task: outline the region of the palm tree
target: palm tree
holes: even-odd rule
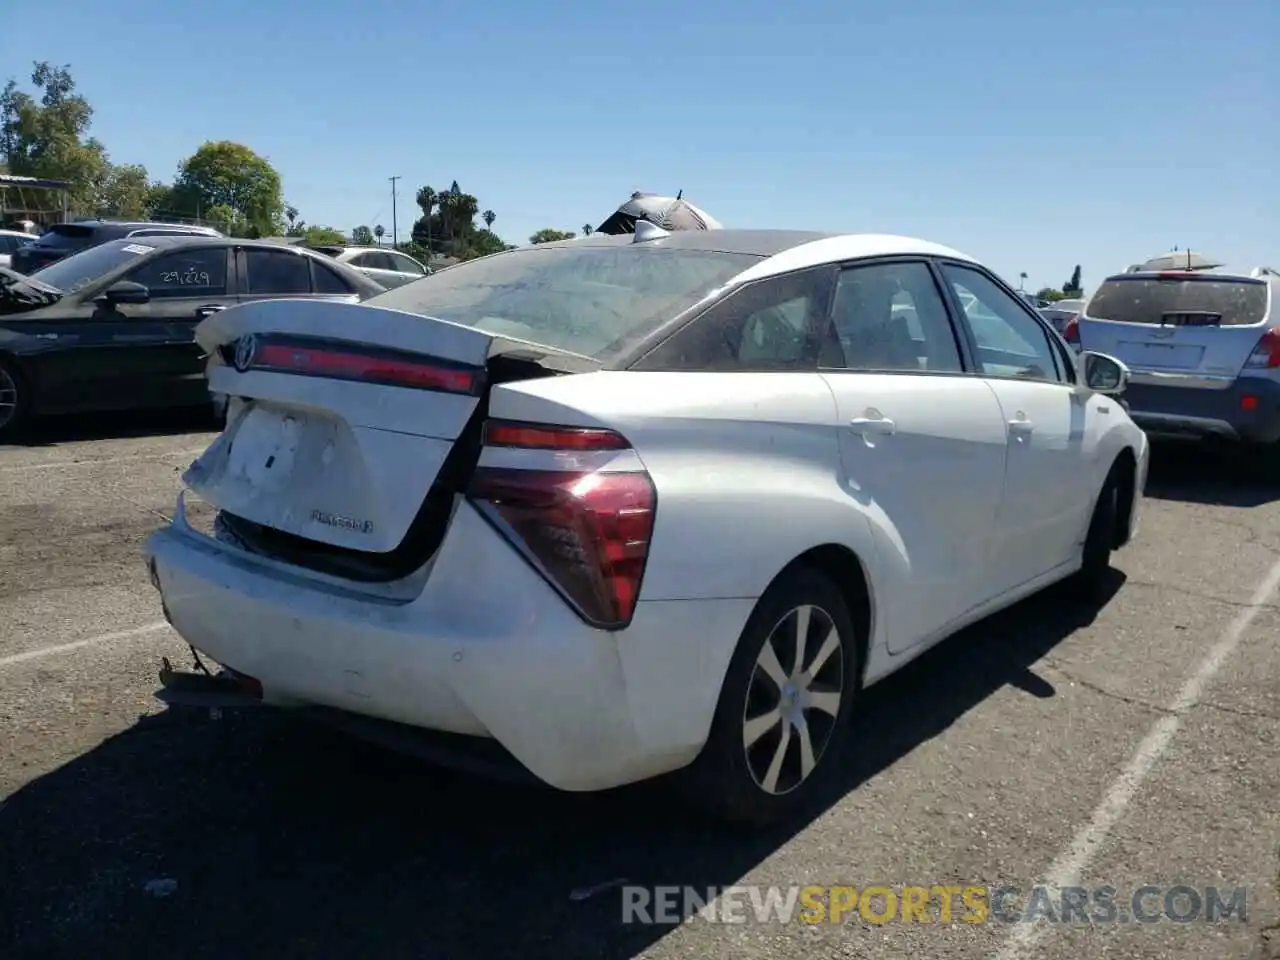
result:
[[[496,220],[496,215],[492,210],[486,209],[481,215],[482,219],[486,225],[486,229],[491,229],[492,223]]]
[[[1028,275],[1025,271],[1020,273],[1020,282],[1019,291],[1024,290],[1025,286],[1025,282],[1028,277]]]
[[[589,224],[584,224],[582,228],[582,232],[584,236],[590,236],[593,232],[593,227]]]
[[[379,247],[381,244],[381,240],[385,234],[385,228],[380,224],[375,226],[373,232]]]

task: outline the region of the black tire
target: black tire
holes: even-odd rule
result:
[[[0,442],[6,442],[19,436],[26,428],[31,410],[31,393],[29,384],[14,360],[8,357],[0,356]]]
[[[748,620],[726,674],[707,743],[693,764],[679,774],[677,783],[688,800],[720,819],[743,824],[764,825],[788,819],[805,809],[821,792],[836,770],[848,732],[850,713],[860,685],[864,638],[859,635],[843,595],[826,575],[802,565],[786,573],[765,592]],[[792,700],[770,679],[758,662],[769,642],[785,675],[796,675],[794,641],[802,610],[807,610],[808,630],[802,664],[809,669],[834,629],[839,649],[829,652],[815,675]],[[815,762],[807,776],[803,775],[802,737],[808,737]],[[750,748],[746,745],[748,712],[764,731]],[[784,737],[782,771],[772,779],[773,790],[766,788],[772,766]],[[772,729],[760,716],[774,711],[779,715]],[[833,687],[839,690],[838,705],[829,699]],[[801,718],[800,725],[785,719],[787,715]]]
[[[1082,566],[1076,575],[1072,584],[1077,598],[1086,603],[1095,603],[1102,598],[1110,577],[1110,560],[1118,534],[1118,525],[1121,512],[1119,500],[1120,491],[1119,468],[1116,464],[1110,471],[1101,488],[1091,519],[1082,552]]]

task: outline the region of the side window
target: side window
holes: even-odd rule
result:
[[[1055,382],[1063,381],[1052,345],[1045,330],[1018,299],[1006,292],[979,270],[945,263],[941,269],[962,305],[977,348],[977,361],[982,375],[994,377],[1015,377]]]
[[[409,257],[399,254],[389,254],[397,271],[417,275],[424,275],[424,271],[418,263]]]
[[[127,279],[147,286],[153,299],[226,296],[227,249],[223,247],[198,247],[157,257],[137,268]]]
[[[351,294],[356,291],[335,271],[323,263],[312,260],[311,266],[313,272],[314,292],[320,294]]]
[[[945,303],[928,265],[923,262],[898,262],[850,267],[841,271],[836,287],[832,313],[835,341],[823,347],[822,367],[866,371],[963,373],[963,363]]]
[[[310,259],[296,253],[249,248],[244,251],[247,275],[246,292],[252,295],[289,295],[310,294],[311,288]]]
[[[752,282],[711,307],[638,363],[636,369],[655,370],[744,371],[787,371],[816,370],[819,350],[824,337],[833,273],[828,267]]]

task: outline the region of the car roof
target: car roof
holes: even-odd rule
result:
[[[65,225],[111,227],[129,229],[152,228],[163,228],[177,230],[208,230],[212,228],[201,225],[159,222],[155,221],[131,221],[104,219],[86,219],[88,220],[67,221]]]
[[[586,246],[619,247],[638,242],[657,248],[743,254],[761,257],[763,261],[747,269],[738,279],[746,281],[811,266],[876,256],[936,256],[976,263],[974,258],[951,248],[917,238],[897,235],[868,233],[852,234],[806,231],[754,229],[716,229],[706,230],[674,231],[657,239],[637,241],[634,235],[607,235],[593,234],[587,237],[551,242],[540,246],[581,248]]]
[[[1105,282],[1129,279],[1149,279],[1184,274],[1190,277],[1207,277],[1226,280],[1254,280],[1274,283],[1280,275],[1266,268],[1233,269],[1224,267],[1216,267],[1211,269],[1179,270],[1135,270],[1114,274],[1106,278]]]

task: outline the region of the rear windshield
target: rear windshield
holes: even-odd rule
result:
[[[1122,276],[1110,278],[1101,285],[1086,307],[1087,317],[1122,322],[1150,324],[1193,322],[1182,319],[1188,315],[1216,314],[1221,316],[1221,325],[1255,325],[1264,321],[1267,310],[1267,284],[1263,281],[1244,278],[1225,278],[1216,274],[1165,279],[1148,276]]]
[[[94,230],[91,226],[72,224],[58,224],[48,229],[39,239],[43,245],[63,247],[80,245],[92,238]]]
[[[621,352],[661,324],[686,309],[761,259],[757,255],[693,250],[674,250],[637,245],[615,246],[568,245],[561,247],[528,247],[460,264],[368,299],[368,304],[435,317],[515,339],[527,340],[599,359]]]
[[[144,237],[141,241],[127,240],[110,241],[69,256],[33,273],[31,277],[67,293],[72,293],[129,261],[151,252],[155,247],[147,244]]]

